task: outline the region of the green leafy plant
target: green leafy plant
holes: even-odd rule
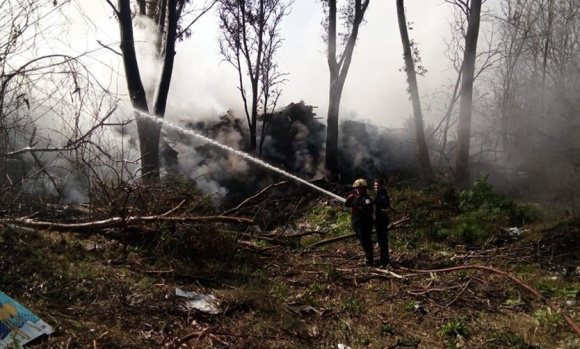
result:
[[[441,333],[444,338],[451,339],[457,338],[458,336],[467,337],[468,334],[467,329],[465,324],[462,320],[458,319],[451,319],[450,321],[443,325],[442,330],[441,328]]]
[[[560,314],[556,313],[554,313],[550,307],[546,307],[546,309],[541,309],[536,311],[534,314],[536,318],[540,323],[549,327],[556,326],[561,322],[562,318]]]
[[[271,293],[275,295],[284,297],[287,296],[288,292],[288,287],[286,283],[279,281],[275,281],[272,286],[271,291]]]
[[[362,309],[362,305],[360,301],[360,300],[352,298],[353,299],[347,299],[342,302],[342,305],[345,310],[352,314],[359,314]]]
[[[451,215],[435,226],[440,229],[431,232],[430,237],[436,240],[444,239],[455,244],[482,244],[495,232],[506,226],[517,225],[534,221],[538,215],[533,209],[519,205],[499,194],[493,192],[493,188],[488,182],[488,177],[483,177],[475,182],[472,188],[452,195],[450,190],[438,192],[448,200],[450,204],[456,204],[456,210],[458,214]]]
[[[308,286],[309,290],[313,293],[323,293],[325,289],[324,285],[318,282],[314,282]]]
[[[417,303],[413,301],[410,301],[403,304],[403,310],[406,312],[413,313],[416,309],[416,305]]]
[[[505,305],[510,306],[518,306],[522,304],[523,302],[520,296],[516,294],[511,294],[509,298],[504,302]]]
[[[380,334],[383,336],[387,336],[396,335],[397,333],[397,332],[392,324],[388,323],[383,323],[381,326],[380,330]]]
[[[520,225],[534,221],[539,216],[536,210],[521,205],[517,205],[514,201],[508,199],[502,195],[493,192],[493,187],[488,182],[488,176],[485,177],[478,179],[470,189],[459,193],[459,209],[463,212],[479,212],[485,215],[489,220],[498,221],[505,221],[506,224],[516,225]]]
[[[523,349],[528,348],[528,346],[524,339],[522,335],[516,333],[509,329],[503,329],[497,332],[497,340],[504,344],[510,348],[519,349]]]

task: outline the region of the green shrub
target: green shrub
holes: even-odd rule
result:
[[[534,221],[537,216],[537,212],[532,209],[521,206],[501,195],[493,192],[493,188],[487,181],[487,176],[476,181],[471,189],[458,192],[458,205],[459,215],[448,220],[448,225],[441,235],[447,237],[451,242],[456,243],[475,244],[485,242],[490,235],[498,231],[503,227],[528,223]]]
[[[502,225],[503,221],[501,220],[496,220],[492,217],[476,210],[475,212],[467,212],[452,219],[452,227],[449,232],[448,237],[449,242],[461,244],[473,244],[485,242],[493,231],[495,231]]]
[[[468,190],[459,193],[459,208],[461,212],[479,212],[483,214],[488,221],[503,221],[507,224],[514,225],[520,225],[532,222],[537,219],[538,215],[537,211],[530,207],[526,207],[522,205],[518,205],[513,201],[508,199],[502,195],[493,192],[493,187],[487,181],[488,177],[486,176],[475,182],[472,188]]]
[[[391,220],[395,221],[404,216],[412,217],[411,221],[406,225],[403,233],[394,232],[391,236],[394,245],[404,248],[415,248],[423,244],[445,242],[456,244],[482,244],[493,234],[498,232],[502,228],[513,226],[520,226],[525,223],[531,223],[539,217],[539,213],[536,209],[518,204],[502,195],[493,192],[493,187],[488,182],[488,177],[483,177],[475,182],[471,189],[457,192],[450,183],[434,183],[420,191],[407,187],[390,188],[389,192],[392,206],[396,209],[396,213],[392,215]],[[311,225],[315,225],[336,235],[344,234],[351,231],[349,216],[348,212],[342,207],[325,205],[315,207],[308,217]]]

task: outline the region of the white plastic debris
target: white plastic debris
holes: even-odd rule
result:
[[[289,310],[297,314],[302,315],[306,315],[314,313],[314,314],[321,315],[323,312],[311,306],[307,305],[306,305],[293,304],[288,306]]]
[[[186,298],[190,300],[184,302],[184,306],[189,309],[193,309],[201,311],[210,314],[219,314],[220,311],[216,297],[212,295],[207,295],[194,292],[181,290],[180,288],[176,288],[176,296]]]
[[[337,346],[338,349],[350,349],[352,348],[347,345],[341,343],[340,342]]]
[[[516,227],[512,227],[510,228],[506,228],[504,229],[508,234],[511,237],[520,237],[518,236],[522,235],[522,230]]]

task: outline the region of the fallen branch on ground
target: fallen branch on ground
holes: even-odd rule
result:
[[[193,223],[202,222],[233,223],[240,223],[249,225],[253,225],[253,220],[245,218],[226,216],[185,216],[169,217],[162,215],[156,215],[152,216],[143,216],[115,217],[103,220],[78,223],[64,223],[45,221],[38,221],[27,218],[10,218],[0,220],[0,224],[13,224],[29,228],[65,231],[80,229],[100,229],[116,227],[123,225],[128,226],[148,222],[160,222],[158,221],[171,222]]]
[[[349,234],[331,238],[319,241],[308,246],[305,248],[308,250],[325,245],[340,241],[349,239],[357,236],[353,232],[353,234]],[[388,228],[389,230],[397,228],[411,220],[408,216],[390,224]]]
[[[309,231],[305,231],[294,233],[288,234],[270,233],[252,234],[253,238],[254,237],[260,238],[259,237],[273,238],[290,239],[295,238],[295,239],[307,236],[314,235],[325,235],[329,233],[328,231],[307,230]]]
[[[378,269],[377,267],[374,271],[382,274],[389,275],[398,279],[403,279],[407,277],[409,276],[407,275],[401,275],[393,272],[393,271],[386,269]]]
[[[309,231],[305,231],[292,234],[287,234],[281,235],[285,238],[298,238],[313,235],[323,235],[328,234],[328,231],[320,231],[313,230]]]
[[[500,274],[513,281],[537,297],[553,311],[561,315],[576,334],[580,335],[580,328],[569,315],[559,309],[537,290],[522,280],[502,270],[487,266],[481,265],[465,265],[439,269],[422,270],[400,267],[401,270],[419,273],[425,273],[452,272],[461,270],[474,269],[484,270]]]

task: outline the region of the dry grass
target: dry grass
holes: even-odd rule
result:
[[[499,276],[481,271],[415,275],[397,272],[408,277],[398,279],[378,270],[359,266],[360,250],[355,241],[344,241],[310,252],[260,244],[250,249],[247,245],[237,245],[232,236],[222,236],[210,229],[182,227],[177,231],[194,235],[198,244],[191,256],[184,255],[183,249],[161,248],[150,242],[140,244],[133,240],[126,259],[121,260],[122,246],[113,236],[47,232],[19,234],[6,230],[0,236],[0,265],[2,290],[55,327],[57,331],[49,338],[33,344],[31,348],[336,348],[340,342],[353,348],[532,348],[532,344],[544,348],[577,348],[578,339],[558,314],[548,314],[543,304],[518,286]],[[557,267],[579,262],[570,257],[558,261],[557,254],[538,254],[534,242],[523,239],[505,248],[479,251],[424,249],[408,250],[395,246],[394,256],[410,268],[471,263],[490,263],[512,272],[548,293],[551,299],[580,323],[580,302],[568,307],[564,302],[580,295],[580,280],[576,273],[564,278]],[[217,296],[222,312],[216,315],[184,310],[175,294],[175,287]]]

